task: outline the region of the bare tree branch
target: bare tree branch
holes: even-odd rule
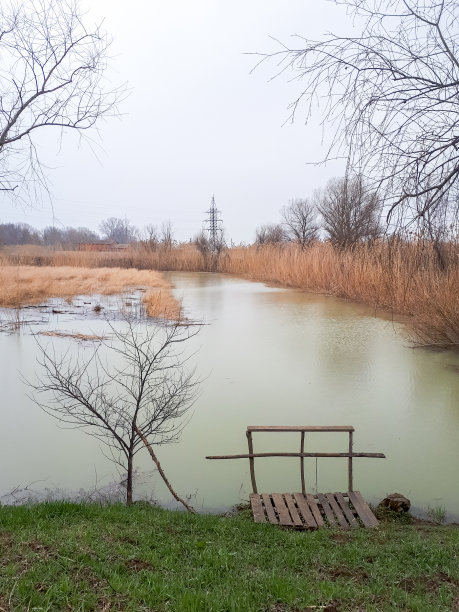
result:
[[[297,49],[283,44],[278,52],[263,55],[261,61],[268,59],[278,61],[279,72],[291,71],[301,83],[301,91],[290,107],[292,121],[300,104],[305,104],[307,121],[318,105],[322,114],[322,123],[332,130],[331,144],[326,159],[341,155],[348,159],[348,167],[356,174],[361,174],[372,181],[373,188],[381,189],[386,201],[388,219],[404,221],[419,214],[416,203],[420,197],[424,197],[427,208],[436,206],[459,180],[459,3],[455,0],[429,1],[413,0],[335,0],[337,4],[346,6],[360,32],[357,36],[328,35],[319,41],[296,37],[300,44]]]
[[[56,127],[61,135],[64,129],[76,130],[81,134],[97,125],[102,118],[118,114],[118,103],[126,94],[125,86],[112,88],[105,80],[110,40],[98,25],[91,31],[86,28],[78,0],[26,0],[20,4],[16,2],[2,3],[0,10],[0,190],[10,191],[18,198],[26,199],[27,193],[47,184],[35,141],[37,134],[45,128]]]
[[[314,205],[306,199],[293,199],[290,204],[282,209],[282,214],[283,222],[291,239],[300,245],[302,249],[319,238],[319,228],[317,222],[317,211]]]

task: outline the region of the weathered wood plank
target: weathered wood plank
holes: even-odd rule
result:
[[[359,491],[345,493],[337,492],[317,495],[318,504],[313,494],[292,493],[250,494],[250,501],[255,522],[260,523],[269,522],[274,525],[293,526],[297,528],[317,529],[325,524],[319,505],[320,504],[330,527],[335,527],[339,526],[343,528],[359,527],[355,512],[365,527],[373,528],[379,525],[378,521]]]
[[[254,464],[253,447],[252,434],[249,432],[247,432],[248,448],[249,452],[249,456],[250,472],[253,491],[255,493],[257,493],[257,489],[255,475]]]
[[[304,520],[307,527],[311,529],[317,529],[317,524],[312,513],[307,501],[306,497],[302,494],[298,493],[294,493],[293,496],[297,504],[299,510]]]
[[[304,457],[300,457],[300,472],[301,478],[302,494],[305,495],[306,493],[305,481],[304,472]],[[304,453],[305,433],[306,432],[302,431],[301,436],[300,453]]]
[[[276,510],[279,518],[279,523],[284,526],[294,526],[291,518],[287,507],[283,498],[282,494],[273,493],[271,496]]]
[[[330,506],[327,499],[324,494],[318,493],[317,496],[320,503],[328,521],[330,527],[336,527],[337,525],[334,515]]]
[[[354,431],[354,426],[248,426],[247,429],[248,432],[268,432],[272,431],[291,432],[299,432],[303,431],[308,432],[347,432]]]
[[[254,518],[254,522],[259,523],[265,523],[266,519],[260,495],[256,494],[250,494],[250,501]]]
[[[348,448],[349,452],[348,465],[348,490],[351,491],[353,490],[353,461],[352,457],[353,449],[353,432],[349,431],[349,444]]]
[[[321,513],[316,501],[313,495],[312,494],[308,494],[305,496],[312,513],[316,522],[318,527],[322,527],[324,524],[324,520]]]
[[[356,510],[358,515],[365,527],[373,528],[378,527],[379,523],[371,510],[359,491],[355,491],[351,492],[348,492],[348,496],[353,505]]]
[[[285,493],[284,492],[283,496],[287,505],[291,518],[295,527],[303,528],[303,522],[299,513],[295,505],[295,500],[293,499],[291,494]]]
[[[349,525],[336,500],[332,493],[327,493],[325,495],[337,519],[338,523],[341,527],[345,529],[349,528]]]
[[[263,501],[266,513],[268,517],[269,522],[273,524],[278,524],[278,520],[272,504],[272,502],[269,494],[262,494],[261,496]]]
[[[345,499],[342,493],[338,492],[335,492],[334,495],[339,505],[342,510],[345,517],[349,523],[351,527],[355,528],[358,527],[358,523],[353,513]]]
[[[297,457],[340,458],[346,458],[350,457],[357,458],[386,458],[385,454],[381,453],[352,453],[352,456],[347,452],[343,453],[333,452],[328,453],[314,452],[306,452],[302,453],[298,452],[277,452],[255,453],[248,453],[231,455],[217,456],[206,456],[206,459],[235,459],[263,457]]]

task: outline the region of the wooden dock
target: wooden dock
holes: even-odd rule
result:
[[[298,493],[275,493],[263,494],[251,493],[250,500],[255,523],[269,523],[300,530],[305,529],[311,530],[326,526],[333,528],[349,529],[359,527],[375,528],[380,524],[358,490],[345,493],[306,494]]]
[[[253,492],[249,497],[255,522],[267,523],[300,529],[316,529],[324,526],[347,529],[361,526],[370,528],[378,526],[378,521],[359,491],[353,491],[353,459],[358,458],[385,458],[384,453],[355,453],[353,447],[353,439],[354,427],[350,426],[249,426],[246,433],[248,444],[248,454],[210,456],[206,459],[235,459],[248,458]],[[255,458],[266,457],[298,457],[300,461],[301,493],[258,493],[255,475]],[[322,458],[348,458],[348,493],[307,493],[304,466],[304,461],[307,457]],[[297,432],[301,434],[300,452],[274,452],[254,453],[252,435],[256,432]],[[348,437],[348,452],[305,452],[305,433],[329,432],[346,433]]]

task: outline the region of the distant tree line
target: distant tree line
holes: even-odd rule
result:
[[[36,245],[52,246],[65,245],[76,245],[82,242],[99,242],[100,238],[98,234],[85,227],[74,228],[70,227],[64,228],[57,228],[52,226],[46,227],[40,231],[25,223],[2,223],[0,226],[0,246],[21,245],[29,244]]]
[[[303,249],[321,238],[327,240],[339,249],[352,249],[360,243],[373,241],[389,231],[387,225],[381,222],[384,207],[384,203],[375,190],[369,188],[362,176],[358,175],[351,178],[332,178],[323,189],[316,190],[311,199],[295,199],[281,209],[281,222],[262,225],[256,229],[255,243],[259,246],[274,244],[296,243]],[[451,194],[433,209],[428,207],[425,212],[421,214],[424,204],[423,199],[419,198],[416,211],[407,230],[403,229],[403,237],[408,238],[426,239],[432,242],[437,250],[440,259],[440,246],[442,242],[457,238],[459,229],[457,216],[459,197],[453,203]],[[396,236],[393,231],[390,236]]]
[[[159,228],[154,225],[148,225],[141,231],[126,219],[111,217],[102,221],[98,227],[100,234],[84,226],[76,228],[70,227],[60,228],[53,226],[46,227],[42,230],[38,230],[26,223],[0,223],[0,246],[27,245],[38,245],[56,247],[60,246],[68,248],[75,247],[80,243],[98,243],[102,241],[112,241],[122,244],[139,243],[149,249],[153,250],[160,246],[170,249],[174,242],[172,222],[168,221],[163,223]]]

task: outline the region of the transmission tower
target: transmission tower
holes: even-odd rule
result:
[[[204,221],[205,225],[204,229],[209,233],[209,241],[212,251],[218,251],[221,246],[223,235],[223,230],[221,226],[222,220],[218,216],[221,212],[216,207],[215,200],[214,196],[212,196],[210,208],[206,211],[207,217]]]

